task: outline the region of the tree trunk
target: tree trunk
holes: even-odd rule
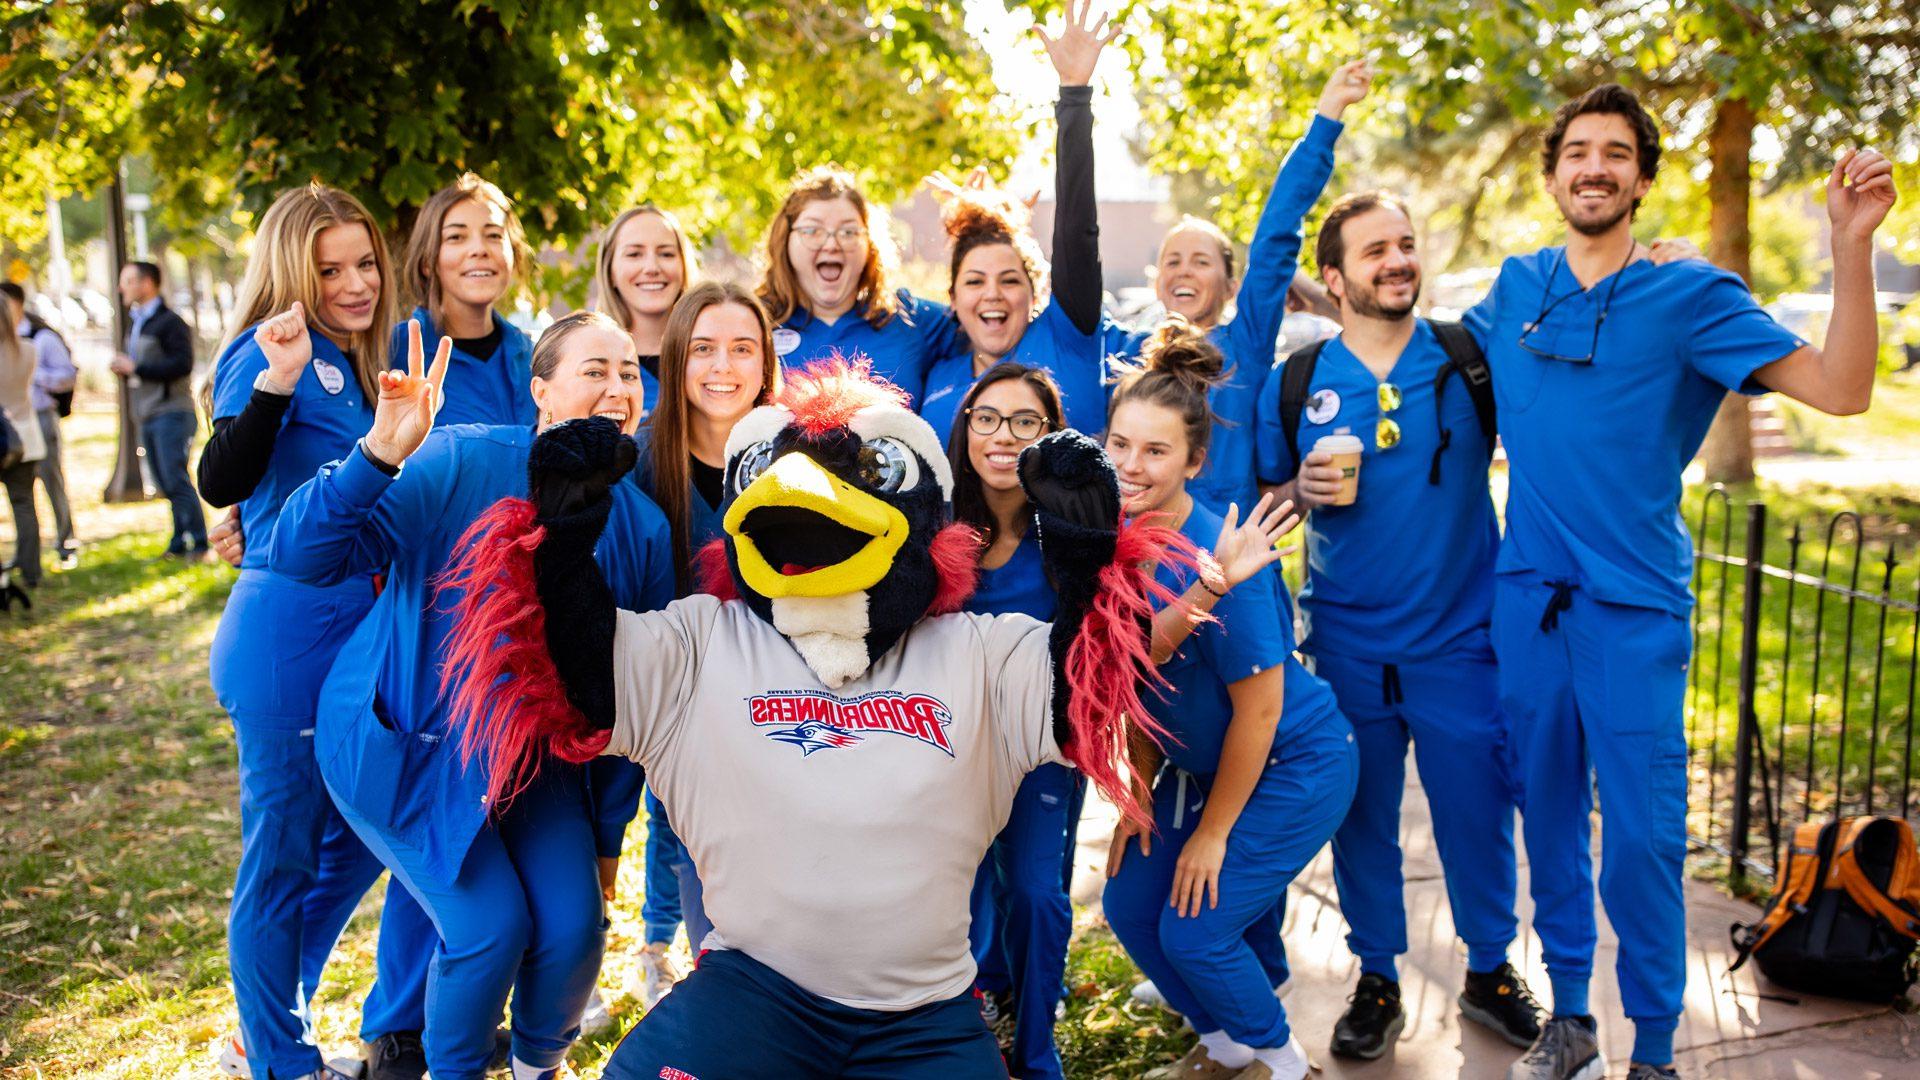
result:
[[[1710,224],[1707,257],[1713,263],[1737,274],[1750,283],[1751,228],[1750,223],[1751,179],[1750,156],[1755,119],[1753,108],[1745,99],[1728,97],[1718,103],[1708,139],[1711,172],[1708,181]],[[1754,473],[1749,397],[1732,392],[1723,400],[1700,452],[1708,481],[1735,483],[1752,481]]]

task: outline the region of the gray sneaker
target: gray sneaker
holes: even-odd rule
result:
[[[1657,1066],[1640,1063],[1633,1063],[1627,1076],[1627,1080],[1680,1080],[1680,1074],[1674,1066]]]
[[[1597,1033],[1575,1019],[1553,1016],[1543,1025],[1540,1035],[1519,1061],[1512,1065],[1508,1074],[1509,1080],[1598,1080],[1605,1074],[1605,1063],[1598,1046]]]

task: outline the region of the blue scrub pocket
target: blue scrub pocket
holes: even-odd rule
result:
[[[1684,726],[1683,714],[1688,670],[1691,657],[1691,633],[1686,620],[1670,612],[1594,602],[1604,616],[1607,645],[1602,662],[1603,715],[1596,718],[1583,717],[1584,722],[1596,729],[1615,736],[1664,735],[1680,736]]]
[[[441,739],[394,729],[376,715],[377,700],[354,726],[352,733],[341,745],[326,774],[332,789],[358,814],[384,832],[416,843],[436,805],[435,798],[421,796],[420,785],[434,777],[434,759],[441,749]]]
[[[1498,358],[1491,371],[1497,408],[1500,412],[1518,414],[1527,411],[1538,397],[1544,377],[1546,362],[1521,348],[1495,348],[1490,354]],[[1524,323],[1507,323],[1503,321],[1495,326],[1493,335],[1506,335],[1506,341],[1517,341],[1524,330]]]

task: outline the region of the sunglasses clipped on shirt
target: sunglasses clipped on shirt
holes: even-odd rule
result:
[[[1571,297],[1585,294],[1586,290],[1577,287],[1573,290],[1556,298],[1551,298],[1551,289],[1560,267],[1566,260],[1564,252],[1553,264],[1542,290],[1542,307],[1535,319],[1525,324],[1517,343],[1520,348],[1540,358],[1576,364],[1591,364],[1595,358],[1601,329],[1609,313],[1616,289],[1627,266],[1632,261],[1635,249],[1630,248],[1627,259],[1613,276],[1604,301],[1593,322],[1592,333],[1585,351],[1580,355],[1568,355],[1543,347],[1537,342],[1538,332],[1549,316],[1564,301]]]
[[[966,411],[970,431],[983,437],[990,437],[997,433],[1004,424],[1015,438],[1022,442],[1031,442],[1040,437],[1051,425],[1045,417],[1029,412],[1018,412],[1007,416],[990,407],[976,406]]]
[[[1399,409],[1403,403],[1403,392],[1393,383],[1383,382],[1378,385],[1377,398],[1378,406],[1382,415],[1376,426],[1375,448],[1379,451],[1390,450],[1400,444],[1402,436],[1401,428],[1397,421],[1389,415]]]

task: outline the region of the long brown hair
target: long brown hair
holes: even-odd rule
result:
[[[381,281],[369,330],[348,335],[345,350],[352,359],[357,381],[370,407],[378,400],[377,374],[389,367],[390,331],[396,320],[395,281],[384,236],[362,204],[348,193],[315,182],[303,187],[286,190],[277,196],[257,226],[253,250],[235,303],[236,318],[219,355],[224,356],[235,339],[255,325],[290,308],[296,300],[305,306],[311,332],[324,329],[318,321],[323,293],[314,255],[319,234],[336,225],[357,224],[365,226]],[[212,417],[212,370],[201,386],[200,400],[206,416]]]
[[[595,308],[612,316],[625,331],[631,327],[632,315],[611,275],[619,232],[627,222],[639,216],[649,214],[659,217],[674,236],[683,270],[682,293],[693,286],[698,276],[696,253],[683,226],[674,214],[649,202],[620,212],[603,233],[599,241],[594,282],[596,287]]]
[[[1216,420],[1209,403],[1209,391],[1223,378],[1224,356],[1205,333],[1177,314],[1170,314],[1143,344],[1138,363],[1127,368],[1113,388],[1107,411],[1109,422],[1119,406],[1133,400],[1168,408],[1181,418],[1189,444],[1189,463],[1199,459],[1208,449],[1212,427]]]
[[[690,507],[691,491],[690,443],[691,407],[685,392],[688,355],[695,325],[701,313],[713,306],[736,304],[751,310],[759,324],[764,359],[760,392],[755,399],[756,406],[770,403],[780,391],[780,371],[772,340],[773,320],[753,292],[733,281],[706,281],[688,288],[671,311],[664,331],[659,369],[659,399],[649,419],[653,496],[670,523],[674,549],[676,582],[680,593],[687,593],[691,579]]]
[[[766,270],[755,291],[776,325],[784,323],[802,306],[803,296],[787,251],[794,220],[813,202],[844,198],[854,206],[867,232],[867,259],[862,266],[854,298],[856,311],[873,327],[885,326],[901,309],[890,279],[896,257],[884,210],[869,203],[852,172],[836,165],[822,165],[797,176],[769,227],[765,250]]]
[[[523,279],[532,258],[532,252],[511,202],[499,187],[469,171],[428,198],[416,217],[405,255],[405,278],[411,302],[426,308],[436,326],[444,326],[442,294],[437,265],[441,244],[441,231],[447,214],[461,202],[472,201],[502,213],[511,262],[509,285]]]
[[[985,389],[1000,382],[1014,380],[1022,381],[1039,399],[1042,413],[1049,425],[1042,435],[1064,429],[1064,412],[1058,385],[1047,371],[1012,361],[1001,361],[980,376],[961,401],[948,440],[947,453],[953,475],[952,506],[954,520],[975,527],[990,546],[997,537],[998,523],[987,504],[981,479],[971,460],[968,444],[969,412]]]

